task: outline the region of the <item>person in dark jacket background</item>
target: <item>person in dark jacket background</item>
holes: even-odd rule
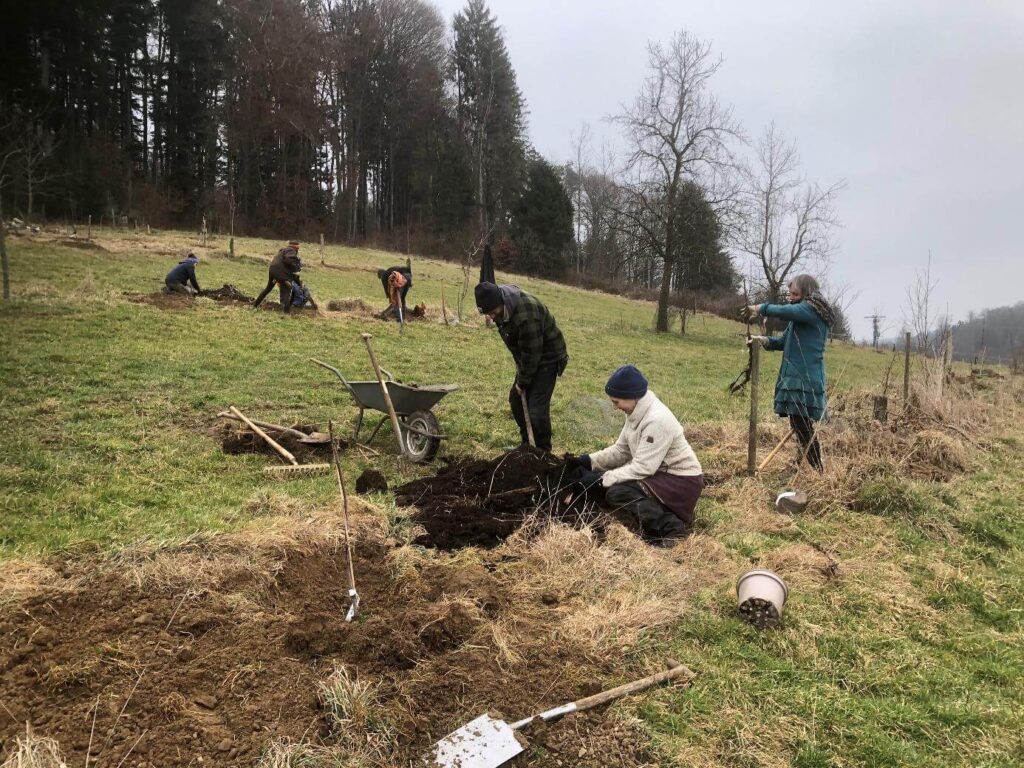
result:
[[[300,244],[297,240],[291,240],[287,247],[281,249],[271,261],[268,270],[268,282],[266,287],[254,302],[253,307],[258,308],[276,284],[279,288],[281,307],[285,313],[289,313],[292,306],[291,296],[293,281],[301,286],[302,282],[298,274],[302,267],[298,252]]]
[[[820,444],[816,435],[816,425],[826,414],[826,375],[824,361],[824,353],[829,331],[835,320],[834,312],[822,296],[817,282],[811,275],[801,274],[792,279],[788,285],[789,303],[751,305],[747,309],[749,315],[779,318],[789,321],[782,335],[761,340],[762,346],[769,351],[782,351],[783,355],[775,390],[774,409],[779,416],[788,417],[792,428],[799,440],[802,452],[811,466],[819,471],[823,469]]]
[[[200,260],[192,252],[188,252],[187,256],[168,272],[165,278],[165,285],[168,291],[191,296],[200,292],[200,287],[196,278],[195,268]]]
[[[395,266],[377,271],[377,276],[381,281],[386,298],[392,302],[392,283],[395,283],[399,296],[403,316],[407,314],[406,297],[412,285],[412,273],[411,268],[404,266]],[[392,303],[390,309],[396,310],[398,306]],[[400,277],[392,279],[393,274]]]
[[[521,395],[525,394],[528,411],[537,447],[549,452],[551,448],[552,431],[550,415],[550,405],[557,379],[562,375],[568,362],[565,340],[552,315],[544,304],[515,285],[497,285],[483,281],[475,287],[475,297],[479,311],[493,320],[517,367],[517,374],[509,394],[509,401],[514,419],[519,427],[522,445],[528,444],[528,434]]]

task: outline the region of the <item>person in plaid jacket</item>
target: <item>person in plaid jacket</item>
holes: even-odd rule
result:
[[[519,427],[522,445],[528,444],[528,433],[522,405],[522,397],[524,393],[537,447],[550,453],[552,432],[550,414],[550,405],[556,382],[566,368],[568,356],[564,338],[553,316],[542,302],[514,285],[498,285],[488,282],[482,282],[474,288],[478,310],[493,320],[517,367],[517,374],[509,395],[509,401],[514,419]]]

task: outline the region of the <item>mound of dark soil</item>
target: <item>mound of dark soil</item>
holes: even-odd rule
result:
[[[11,744],[30,722],[35,734],[57,738],[69,764],[108,768],[122,765],[169,768],[201,765],[251,768],[272,740],[335,742],[316,696],[317,686],[340,663],[359,679],[379,687],[379,710],[397,737],[379,765],[410,765],[438,738],[497,705],[516,718],[599,689],[598,680],[582,668],[579,654],[538,643],[512,671],[502,669],[485,623],[515,607],[484,565],[421,565],[393,579],[385,546],[363,542],[356,547],[355,571],[363,608],[355,623],[343,621],[348,604],[346,560],[334,545],[283,553],[268,574],[238,568],[219,586],[196,589],[187,570],[141,587],[119,569],[87,561],[54,563],[78,584],[2,607],[0,616],[0,744]],[[521,758],[517,765],[547,768],[570,765],[613,766],[654,765],[635,732],[624,733],[602,709],[542,728],[529,736],[541,748]]]
[[[388,488],[388,484],[384,476],[380,471],[372,469],[367,469],[357,478],[355,486],[356,492],[360,494],[375,492],[387,492]]]
[[[225,302],[252,303],[255,299],[241,292],[233,284],[224,284],[221,288],[217,289],[200,291],[198,295],[203,297],[210,298],[216,301]]]
[[[574,524],[591,524],[600,522],[596,511],[567,509],[563,502],[571,474],[566,462],[529,448],[519,448],[493,460],[471,459],[455,459],[434,476],[415,480],[395,489],[396,500],[400,505],[417,507],[414,521],[426,528],[426,533],[415,540],[416,544],[446,550],[470,546],[489,548],[497,546],[533,516],[550,517]]]
[[[66,238],[59,241],[60,245],[86,250],[92,250],[106,252],[106,248],[99,244],[90,240],[73,238]]]

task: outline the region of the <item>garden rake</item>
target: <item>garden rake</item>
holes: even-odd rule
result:
[[[244,423],[256,434],[264,440],[280,455],[290,464],[285,465],[264,467],[264,473],[282,476],[292,476],[324,473],[330,470],[330,464],[299,464],[294,455],[278,443],[234,406],[228,407],[231,413]]]
[[[357,591],[354,574],[353,558],[350,535],[348,505],[347,495],[333,431],[333,421],[328,422],[332,450],[332,455],[337,482],[342,499],[344,528],[348,563],[350,604],[345,618],[345,622],[351,622],[358,614],[360,603],[360,597]]]

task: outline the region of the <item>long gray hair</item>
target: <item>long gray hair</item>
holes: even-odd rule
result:
[[[821,290],[819,284],[815,278],[808,274],[801,274],[796,276],[789,281],[788,285],[797,289],[804,299],[808,299],[816,295],[820,295]]]
[[[808,274],[800,274],[793,278],[788,285],[800,292],[803,301],[807,302],[818,314],[830,329],[835,323],[836,319],[835,311],[821,293],[820,285],[815,278]]]

